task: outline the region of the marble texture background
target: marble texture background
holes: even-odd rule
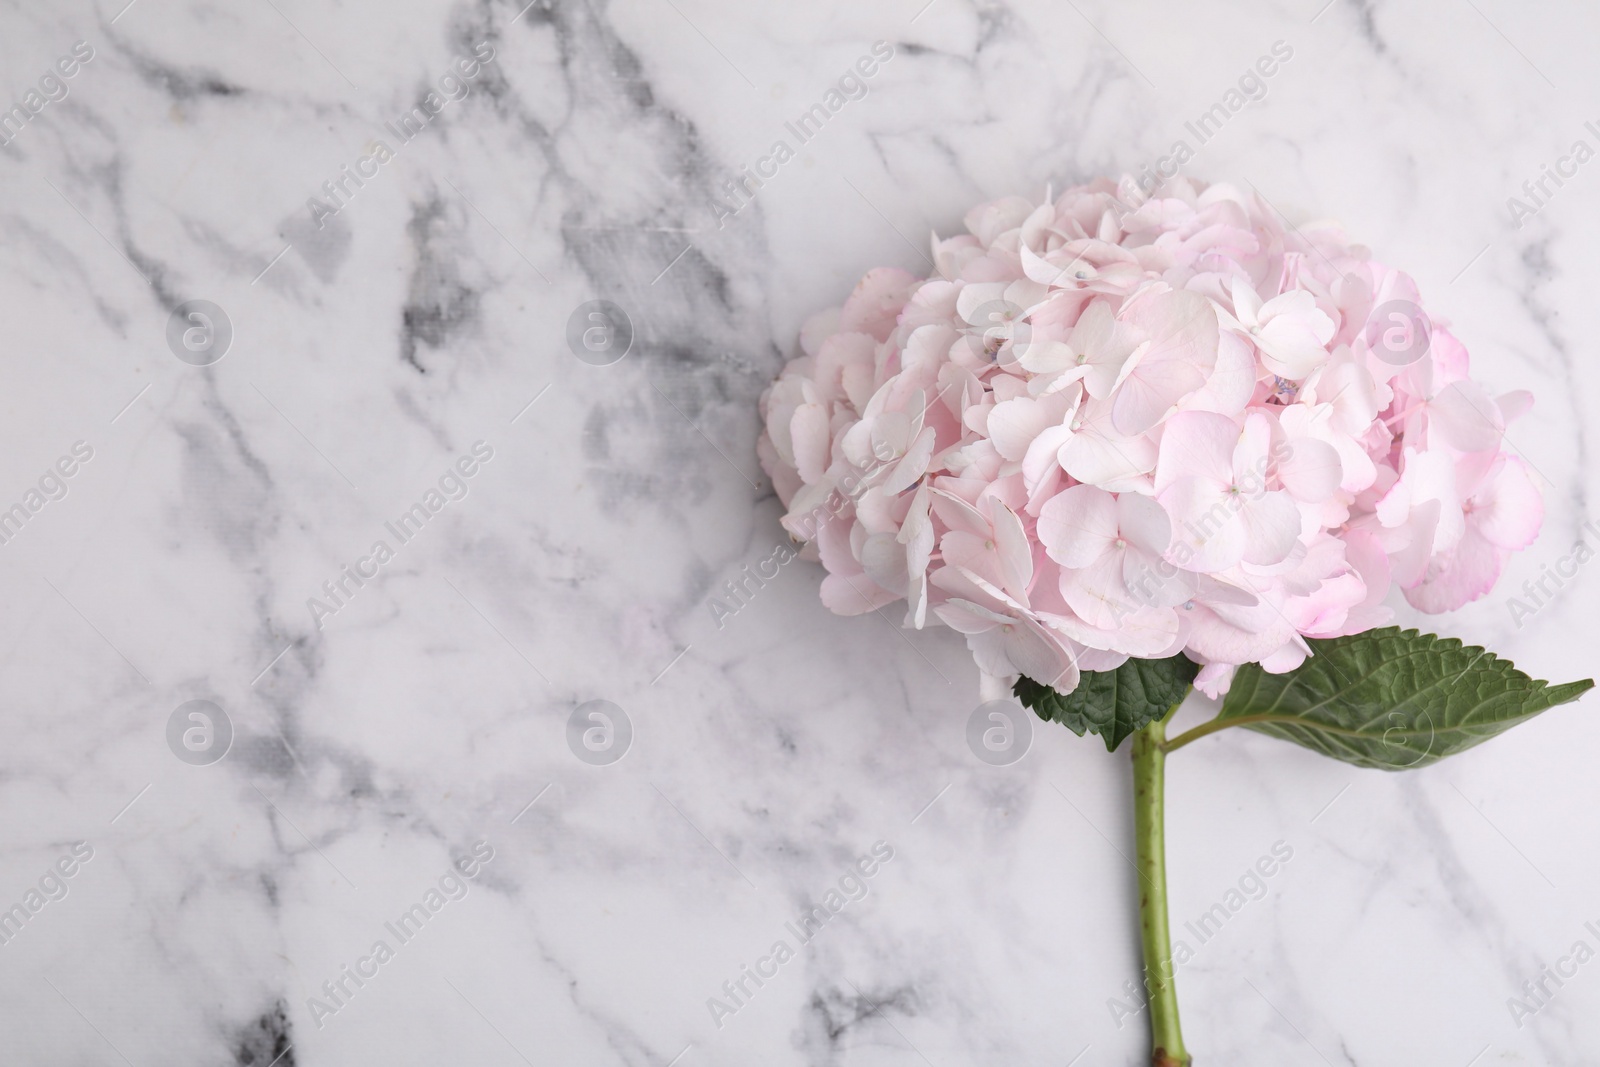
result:
[[[707,598],[780,542],[776,502],[754,459],[755,401],[812,311],[838,301],[871,265],[924,269],[928,232],[952,233],[971,202],[1152,164],[1182,137],[1198,150],[1186,173],[1253,185],[1291,219],[1330,217],[1414,276],[1471,348],[1479,379],[1539,396],[1510,442],[1543,479],[1549,518],[1493,596],[1429,626],[1499,650],[1535,675],[1563,680],[1595,673],[1596,576],[1586,568],[1518,627],[1506,597],[1570,553],[1593,514],[1600,162],[1589,162],[1519,227],[1506,202],[1600,120],[1593,5],[1468,0],[1320,0],[1172,5],[1075,0],[899,0],[781,5],[710,0],[135,0],[0,4],[0,104],[19,100],[80,40],[95,55],[0,153],[0,307],[4,360],[0,508],[17,503],[78,440],[94,455],[0,551],[0,909],[22,900],[80,840],[93,854],[0,950],[0,1060],[9,1065],[792,1065],[1137,1064],[1147,1037],[1109,1005],[1138,970],[1127,758],[1050,727],[1011,768],[979,764],[963,741],[978,676],[956,636],[830,616],[817,602],[818,568],[794,562],[720,628]],[[1439,766],[1404,776],[1354,770],[1264,737],[1228,732],[1188,748],[1169,768],[1172,913],[1180,934],[1279,841],[1294,856],[1180,973],[1185,1032],[1200,1064],[1580,1064],[1600,1061],[1600,962],[1586,963],[1535,1018],[1515,1026],[1505,1002],[1600,923],[1594,696]],[[894,851],[854,901],[719,1028],[706,1005],[878,841]],[[736,216],[720,220],[714,197],[880,40],[895,56]],[[365,154],[459,57],[485,42],[493,62],[318,229],[305,202]],[[306,605],[481,440],[494,457],[333,616],[316,620]],[[568,317],[588,299],[614,300],[635,324],[627,357],[597,368],[568,351]],[[197,368],[168,350],[168,312],[190,298],[216,302],[235,330],[225,359]],[[191,767],[168,750],[168,717],[193,698],[220,705],[235,734],[223,761]],[[593,767],[568,749],[572,709],[599,698],[625,709],[634,737],[622,761]],[[1202,146],[1185,130],[1278,40],[1294,50],[1267,90]],[[403,946],[385,930],[481,841],[493,858]],[[383,939],[396,951],[331,1013],[311,1002]]]

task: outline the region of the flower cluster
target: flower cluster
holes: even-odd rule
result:
[[[760,458],[787,510],[782,523],[827,570],[821,599],[839,614],[857,614],[905,599],[907,626],[943,623],[964,634],[981,670],[996,677],[1024,674],[1069,693],[1082,670],[1112,670],[1127,659],[1185,655],[1203,666],[1197,685],[1214,695],[1228,687],[1236,665],[1256,661],[1271,673],[1295,669],[1310,652],[1305,638],[1354,634],[1389,621],[1384,601],[1392,584],[1420,611],[1449,611],[1489,591],[1510,552],[1531,543],[1542,521],[1542,501],[1522,461],[1502,450],[1505,425],[1532,403],[1526,392],[1492,398],[1469,377],[1466,349],[1420,309],[1413,279],[1372,260],[1331,225],[1286,232],[1268,205],[1229,186],[1176,180],[1146,200],[1127,178],[1076,187],[1039,205],[1014,197],[979,206],[964,219],[969,233],[932,243],[936,274],[923,280],[891,267],[868,272],[843,307],[812,317],[801,332],[802,351],[763,396]]]

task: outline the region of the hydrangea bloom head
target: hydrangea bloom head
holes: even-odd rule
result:
[[[964,634],[981,670],[996,677],[1023,674],[1071,692],[1081,669],[1109,671],[1128,659],[1185,655],[1204,666],[1197,684],[1215,696],[1244,662],[1278,673],[1296,668],[1310,652],[1305,638],[1355,634],[1390,620],[1383,602],[1392,584],[1420,611],[1447,612],[1489,591],[1509,554],[1537,536],[1543,504],[1523,462],[1502,450],[1505,424],[1531,404],[1525,392],[1491,398],[1470,377],[1463,345],[1421,310],[1415,283],[1325,226],[1286,233],[1269,206],[1230,187],[1179,180],[1143,200],[1131,182],[1100,180],[1038,205],[1017,197],[978,206],[965,218],[968,233],[932,244],[936,274],[923,280],[891,267],[868,272],[843,307],[813,317],[802,330],[802,351],[762,397],[761,460],[787,510],[782,524],[827,569],[821,599],[839,614],[858,614],[904,600],[907,626],[947,625]]]

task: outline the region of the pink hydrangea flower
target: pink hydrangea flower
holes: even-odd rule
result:
[[[1489,592],[1510,553],[1533,542],[1543,518],[1539,493],[1522,461],[1503,452],[1504,426],[1530,406],[1525,392],[1492,398],[1469,377],[1464,346],[1420,308],[1415,284],[1327,226],[1287,235],[1269,206],[1230,187],[1178,179],[1147,200],[1127,178],[1076,187],[1039,205],[1015,196],[972,209],[963,235],[933,242],[936,274],[924,280],[888,267],[867,273],[843,307],[813,317],[801,331],[802,352],[763,395],[760,458],[787,510],[782,523],[828,571],[821,597],[834,612],[854,615],[905,600],[907,626],[946,625],[962,633],[986,676],[1026,675],[1070,692],[1082,670],[1112,670],[1128,658],[1185,655],[1203,666],[1196,685],[1213,696],[1226,691],[1239,664],[1291,671],[1311,653],[1306,638],[1354,634],[1390,621],[1384,601],[1392,585],[1422,612],[1447,612]]]

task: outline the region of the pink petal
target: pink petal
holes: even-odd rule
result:
[[[1259,320],[1259,313],[1263,305],[1260,297],[1245,278],[1235,275],[1230,282],[1230,293],[1234,307],[1234,317],[1248,329],[1255,327]]]
[[[1150,339],[1147,348],[1131,357],[1132,370],[1124,369],[1125,378],[1116,392],[1111,422],[1119,433],[1130,436],[1146,433],[1182,397],[1202,387],[1214,367],[1219,340],[1216,314],[1211,303],[1198,293],[1179,290],[1135,300],[1120,316]]]
[[[1113,629],[1137,609],[1128,599],[1122,579],[1122,562],[1120,552],[1108,552],[1083,568],[1063,571],[1060,583],[1060,593],[1076,615],[1092,626],[1103,629]]]
[[[1068,345],[1059,341],[1043,341],[1035,340],[1022,347],[1018,357],[1018,363],[1026,370],[1035,374],[1055,373],[1077,367],[1076,352]]]
[[[1022,461],[1024,484],[1029,494],[1031,511],[1042,495],[1052,491],[1062,471],[1058,458],[1061,446],[1071,437],[1073,432],[1067,425],[1048,427],[1034,439]]]
[[[1043,618],[1049,627],[1090,648],[1146,658],[1164,658],[1177,652],[1172,647],[1181,630],[1177,612],[1167,609],[1134,608],[1130,606],[1117,615],[1114,622],[1106,626],[1096,626],[1077,616],[1051,616]],[[1107,666],[1095,666],[1086,655],[1079,660],[1079,667],[1095,670],[1114,669],[1120,663],[1112,663]]]
[[[869,334],[857,332],[835,333],[822,342],[816,356],[814,381],[831,397],[838,395],[835,386],[842,385],[843,376],[849,371],[865,371],[870,382],[878,342]]]
[[[959,598],[952,598],[934,608],[935,614],[951,628],[962,634],[984,633],[1009,620],[1006,616],[994,612],[975,603]]]
[[[1431,540],[1419,546],[1424,554],[1446,551],[1454,547],[1464,529],[1464,517],[1457,491],[1456,465],[1453,457],[1441,449],[1417,453],[1407,448],[1404,454],[1401,480],[1377,503],[1376,514],[1384,526],[1415,525],[1408,517],[1429,503],[1438,504],[1425,521],[1430,530]]]
[[[1534,401],[1532,393],[1526,390],[1514,390],[1501,395],[1496,400],[1496,404],[1500,410],[1504,424],[1508,424],[1525,414],[1532,408]]]
[[[1290,443],[1291,452],[1278,461],[1278,476],[1285,487],[1298,501],[1319,502],[1329,499],[1340,486],[1343,476],[1343,467],[1339,453],[1334,447],[1322,441],[1311,438],[1298,438]]]
[[[1285,612],[1302,634],[1316,636],[1334,636],[1344,632],[1348,611],[1363,606],[1367,595],[1365,584],[1358,574],[1347,571],[1324,579],[1315,590],[1304,596],[1291,598],[1285,605]]]
[[[1052,679],[1058,691],[1072,668],[1071,662],[1062,653],[1060,649],[1049,641],[1042,632],[1030,626],[1017,623],[1001,629],[1004,654],[1011,667],[1010,674],[1020,674],[1037,679]],[[1071,679],[1071,688],[1076,688],[1076,676]]]
[[[1093,649],[1085,649],[1079,653],[1076,665],[1082,670],[1099,671],[1103,672],[1116,670],[1130,658],[1127,654]]]
[[[1402,588],[1411,588],[1424,578],[1431,557],[1442,510],[1440,500],[1428,500],[1410,509],[1402,531],[1407,537],[1406,543],[1397,550],[1392,549],[1389,556],[1392,577]]]
[[[1292,289],[1269,300],[1261,307],[1259,320],[1264,322],[1288,319],[1301,322],[1319,344],[1324,344],[1332,338],[1335,328],[1331,319],[1317,307],[1315,296],[1309,291],[1302,289]]]
[[[1098,298],[1084,310],[1072,332],[1072,348],[1085,358],[1084,377],[1085,387],[1091,396],[1101,400],[1111,394],[1123,367],[1136,345],[1130,327],[1117,320],[1109,302]]]
[[[1040,401],[1025,396],[997,403],[988,415],[987,432],[997,451],[1006,459],[1014,461],[1024,458],[1029,445],[1047,425],[1049,412]]]
[[[1291,640],[1259,661],[1264,672],[1271,674],[1283,674],[1298,668],[1306,659],[1308,654],[1303,644]]]
[[[1023,523],[1009,507],[997,501],[992,504],[995,551],[1003,587],[1016,600],[1025,604],[1028,589],[1031,584],[1034,572],[1031,546]]]
[[[1541,528],[1544,511],[1541,493],[1530,477],[1525,463],[1517,457],[1506,456],[1504,466],[1496,477],[1470,502],[1472,509],[1468,520],[1489,543],[1508,550],[1522,549],[1533,543]]]
[[[1430,433],[1437,432],[1450,447],[1468,452],[1492,450],[1499,447],[1504,428],[1504,422],[1499,409],[1480,386],[1468,379],[1447,384],[1429,403]]]
[[[1124,552],[1122,578],[1132,600],[1143,605],[1153,607],[1174,607],[1192,598],[1196,590],[1196,574],[1181,569],[1166,559],[1136,548],[1131,548]]]
[[[945,563],[952,567],[980,576],[986,581],[998,587],[1004,584],[993,549],[993,543],[987,532],[977,535],[957,530],[945,532],[939,541],[940,552]]]
[[[1377,539],[1368,529],[1356,528],[1347,531],[1344,538],[1344,553],[1348,564],[1362,580],[1367,590],[1367,595],[1364,604],[1370,606],[1382,602],[1391,584],[1390,560]]]
[[[1136,436],[1144,433],[1161,421],[1162,417],[1181,399],[1202,384],[1191,369],[1175,364],[1163,364],[1134,373],[1120,385],[1113,400],[1112,423],[1118,433],[1127,436]]]
[[[1219,699],[1227,694],[1230,688],[1238,665],[1223,663],[1211,663],[1204,666],[1197,674],[1193,686],[1212,699]]]
[[[1036,526],[1039,539],[1051,559],[1064,567],[1078,568],[1087,566],[1105,554],[1116,537],[1118,529],[1116,499],[1112,494],[1091,485],[1075,485],[1049,499],[1040,510]]]
[[[1176,414],[1164,424],[1158,462],[1155,471],[1155,485],[1158,493],[1178,479],[1192,476],[1221,485],[1232,480],[1233,454],[1240,437],[1240,426],[1230,417],[1210,412],[1184,411]]]
[[[822,478],[829,464],[831,442],[827,409],[822,404],[802,404],[795,411],[790,423],[790,429],[796,469],[805,482],[817,482]]]
[[[1005,298],[1006,284],[999,282],[973,282],[962,287],[957,297],[956,310],[964,321],[981,329],[1000,328],[1004,323],[995,319],[994,313],[1002,310],[1001,305]],[[980,314],[984,321],[975,321],[974,316]]]
[[[1294,636],[1293,628],[1287,621],[1273,614],[1261,630],[1249,630],[1226,621],[1204,606],[1196,605],[1188,614],[1190,621],[1190,633],[1187,651],[1210,662],[1242,663],[1257,662],[1278,650]]]
[[[1076,408],[1076,397],[1068,392],[1057,392],[1037,399],[1025,395],[1003,400],[995,405],[989,414],[987,425],[988,436],[1001,456],[1010,461],[1024,460],[1034,440],[1046,430],[1061,424],[1069,411]]]
[[[908,588],[909,576],[906,549],[897,542],[894,533],[879,533],[869,536],[862,547],[860,563],[866,576],[879,587],[893,592],[898,596],[904,596]]]
[[[1258,411],[1246,414],[1238,442],[1233,451],[1230,462],[1231,484],[1248,492],[1253,492],[1265,485],[1265,477],[1269,464],[1269,450],[1272,438],[1272,421],[1264,414]]]
[[[1405,599],[1418,610],[1432,614],[1455,610],[1487,593],[1499,578],[1507,553],[1481,536],[1474,530],[1469,530],[1451,552],[1431,560],[1421,582],[1404,590]]]
[[[1074,435],[1062,445],[1058,457],[1063,468],[1077,480],[1113,489],[1121,489],[1142,482],[1142,476],[1155,467],[1157,448],[1147,437],[1107,438],[1092,432],[1081,432]]]
[[[935,432],[932,427],[925,427],[885,479],[881,486],[886,493],[896,494],[910,487],[927,472],[935,443]]]
[[[863,614],[899,599],[899,595],[878,586],[863,574],[850,577],[840,574],[829,574],[824,578],[819,595],[824,605],[837,614],[848,616]]]
[[[904,270],[886,267],[870,270],[860,281],[841,311],[839,328],[843,331],[858,331],[870,334],[880,341],[885,340],[893,329],[901,310],[905,305],[911,291],[920,281]]]
[[[1116,498],[1116,524],[1121,536],[1130,543],[1154,556],[1160,556],[1166,552],[1172,541],[1172,523],[1164,508],[1152,497],[1126,491]]]
[[[1246,532],[1243,558],[1245,562],[1260,566],[1269,566],[1287,559],[1296,544],[1301,528],[1300,511],[1288,493],[1281,491],[1271,491],[1254,496],[1239,494],[1243,501],[1239,514]]]
[[[1246,527],[1232,503],[1237,498],[1226,492],[1221,485],[1196,476],[1187,476],[1171,482],[1158,498],[1174,523],[1174,543],[1167,557],[1184,570],[1213,572],[1229,569],[1244,557],[1248,542]]]
[[[1286,379],[1298,381],[1307,377],[1327,360],[1329,354],[1308,326],[1299,319],[1281,318],[1268,323],[1255,337],[1262,353],[1262,363],[1268,370]]]
[[[1252,397],[1259,374],[1252,345],[1230,329],[1220,333],[1216,365],[1203,388],[1189,397],[1184,403],[1185,408],[1216,412],[1231,416],[1241,414]]]
[[[988,537],[989,527],[987,519],[972,505],[942,488],[933,488],[930,494],[931,511],[945,527],[952,530],[962,530],[981,539]]]
[[[978,205],[967,212],[963,221],[966,228],[986,246],[992,244],[1001,234],[1021,226],[1035,210],[1035,205],[1020,196],[1011,196]]]

